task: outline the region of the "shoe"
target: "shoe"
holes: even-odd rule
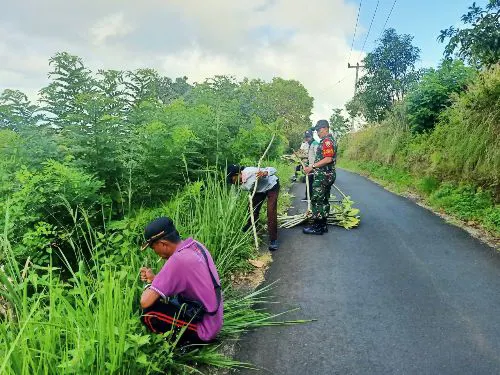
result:
[[[324,233],[328,233],[328,226],[327,219],[323,219],[321,222],[321,226]]]
[[[316,223],[308,227],[303,228],[303,233],[306,234],[318,235],[322,235],[325,233],[324,229],[322,225],[318,223]]]
[[[268,247],[270,251],[274,251],[278,250],[279,245],[277,240],[271,240],[269,244],[269,247]]]
[[[291,182],[296,182],[297,178],[298,177],[295,176],[291,177]]]

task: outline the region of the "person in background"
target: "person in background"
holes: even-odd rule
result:
[[[227,182],[231,184],[239,184],[243,190],[252,192],[256,182],[257,184],[256,192],[252,200],[254,221],[257,222],[262,206],[267,197],[267,222],[269,238],[269,251],[275,251],[279,248],[277,232],[278,225],[277,220],[277,206],[280,187],[278,178],[276,175],[276,169],[271,167],[263,168],[247,167],[236,165],[229,165],[227,169]],[[243,229],[246,231],[251,228],[251,217]]]
[[[308,142],[309,146],[308,152],[308,156],[306,164],[307,166],[311,167],[314,163],[319,142],[316,141],[313,136],[313,132],[312,130],[308,130],[305,137]],[[309,193],[311,196],[312,192],[312,188],[314,179],[314,172],[313,174],[312,172],[308,174],[309,189]],[[312,197],[307,197],[307,189],[306,192],[305,196],[302,200],[302,201],[306,201]]]
[[[140,300],[140,304],[143,311],[141,318],[142,323],[151,331],[155,333],[163,333],[171,331],[176,335],[185,330],[179,338],[179,344],[190,344],[205,343],[213,341],[222,328],[223,320],[223,303],[219,277],[216,267],[210,254],[202,244],[191,238],[182,241],[172,220],[167,217],[161,217],[147,224],[144,233],[146,241],[142,246],[141,250],[151,247],[159,257],[167,260],[159,273],[155,275],[151,269],[143,267],[140,271],[141,280],[148,283],[143,292]]]
[[[314,178],[311,201],[312,211],[312,217],[314,221],[313,225],[303,229],[304,234],[312,234],[321,235],[328,232],[327,223],[330,207],[329,202],[331,186],[333,185],[336,175],[335,167],[336,161],[336,146],[333,137],[329,132],[329,124],[327,120],[319,120],[314,128],[318,133],[321,140],[318,147],[314,163],[312,165],[305,168],[305,173],[309,173],[314,172]]]
[[[298,152],[299,157],[301,158],[304,163],[307,161],[309,147],[310,145],[309,141],[308,136],[312,136],[312,134],[308,134],[307,130],[304,135],[304,138],[302,143]],[[300,164],[296,166],[294,176],[292,180],[294,183],[297,179],[298,174],[302,169],[302,165]]]

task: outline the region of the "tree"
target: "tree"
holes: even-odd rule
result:
[[[385,30],[376,48],[363,59],[365,75],[358,82],[356,95],[346,107],[349,113],[353,117],[361,115],[369,122],[381,121],[392,104],[403,99],[411,87],[418,79],[420,71],[415,68],[415,64],[418,60],[420,55],[420,49],[412,45],[413,37],[407,34],[399,35],[393,28]]]
[[[447,29],[441,31],[438,40],[443,43],[445,40],[449,39],[448,43],[445,48],[445,57],[449,58],[455,54],[457,56],[472,65],[479,68],[492,66],[500,61],[500,0],[490,0],[484,10],[474,2],[469,8],[469,12],[465,14],[460,18],[465,25],[471,25],[467,28],[457,28],[452,26]]]
[[[40,108],[36,105],[32,104],[24,93],[18,90],[5,89],[0,96],[0,128],[6,128],[17,131],[31,125],[35,125],[40,118],[40,113],[39,115]]]
[[[459,60],[452,61],[446,60],[436,69],[429,69],[423,76],[421,80],[414,90],[410,92],[406,99],[408,114],[408,118],[413,132],[422,132],[428,130],[433,129],[442,110],[451,104],[452,96],[453,93],[458,93],[466,89],[467,84],[475,77],[475,69],[467,67]]]
[[[79,94],[85,94],[96,90],[94,80],[91,76],[91,71],[85,67],[81,58],[70,54],[66,52],[59,52],[53,57],[49,59],[49,64],[53,67],[53,71],[49,73],[49,78],[53,80],[48,86],[40,89],[41,102],[46,105],[41,109],[47,113],[46,120],[59,128],[72,122],[70,118],[73,114],[79,113],[81,109],[75,100]]]
[[[242,105],[246,106],[245,112],[257,117],[261,118],[263,122],[268,124],[276,122],[280,118],[282,122],[279,129],[286,137],[292,147],[298,147],[303,136],[303,132],[310,127],[310,116],[312,112],[313,104],[313,99],[309,94],[305,87],[299,82],[295,80],[287,80],[280,78],[274,78],[269,84],[259,80],[243,81],[240,90],[243,94]]]
[[[333,109],[333,113],[330,118],[330,130],[336,139],[340,138],[351,130],[351,126],[347,118],[342,115],[342,109],[338,108]]]

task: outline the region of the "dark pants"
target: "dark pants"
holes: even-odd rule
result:
[[[267,197],[267,219],[269,239],[270,241],[277,240],[277,206],[280,186],[278,181],[277,184],[271,189],[265,192],[258,192],[254,195],[252,203],[254,210],[253,214],[255,223],[258,220],[261,208]],[[250,217],[245,229],[247,230],[251,228],[251,220]]]
[[[184,316],[183,312],[179,311],[179,308],[171,304],[158,300],[150,307],[143,310],[143,314],[141,317],[141,321],[152,333],[165,333],[171,331],[175,337],[179,335],[184,327],[186,328],[179,339],[179,344],[182,345],[205,343],[197,336],[197,324],[190,323],[188,318]]]
[[[295,177],[297,177],[298,171],[299,173],[302,169],[302,166],[301,165],[297,165],[295,168]]]

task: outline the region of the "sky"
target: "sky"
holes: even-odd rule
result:
[[[189,0],[21,0],[14,1],[1,0],[0,27],[0,91],[6,88],[22,90],[34,100],[39,89],[48,83],[48,59],[57,52],[64,51],[80,56],[90,69],[131,69],[150,67],[169,77],[187,76],[190,82],[201,82],[206,78],[220,74],[269,80],[276,76],[299,80],[314,98],[313,121],[330,116],[333,108],[341,108],[353,95],[355,69],[347,69],[348,61],[354,64],[373,48],[382,31],[394,0],[363,0],[352,51],[351,47],[360,0],[213,0],[209,1]],[[414,44],[421,48],[421,66],[436,66],[442,57],[443,45],[435,41],[440,30],[451,25],[457,25],[473,0],[397,0],[385,28],[393,27],[400,33],[415,35]],[[487,0],[478,0],[478,5],[484,5]]]

